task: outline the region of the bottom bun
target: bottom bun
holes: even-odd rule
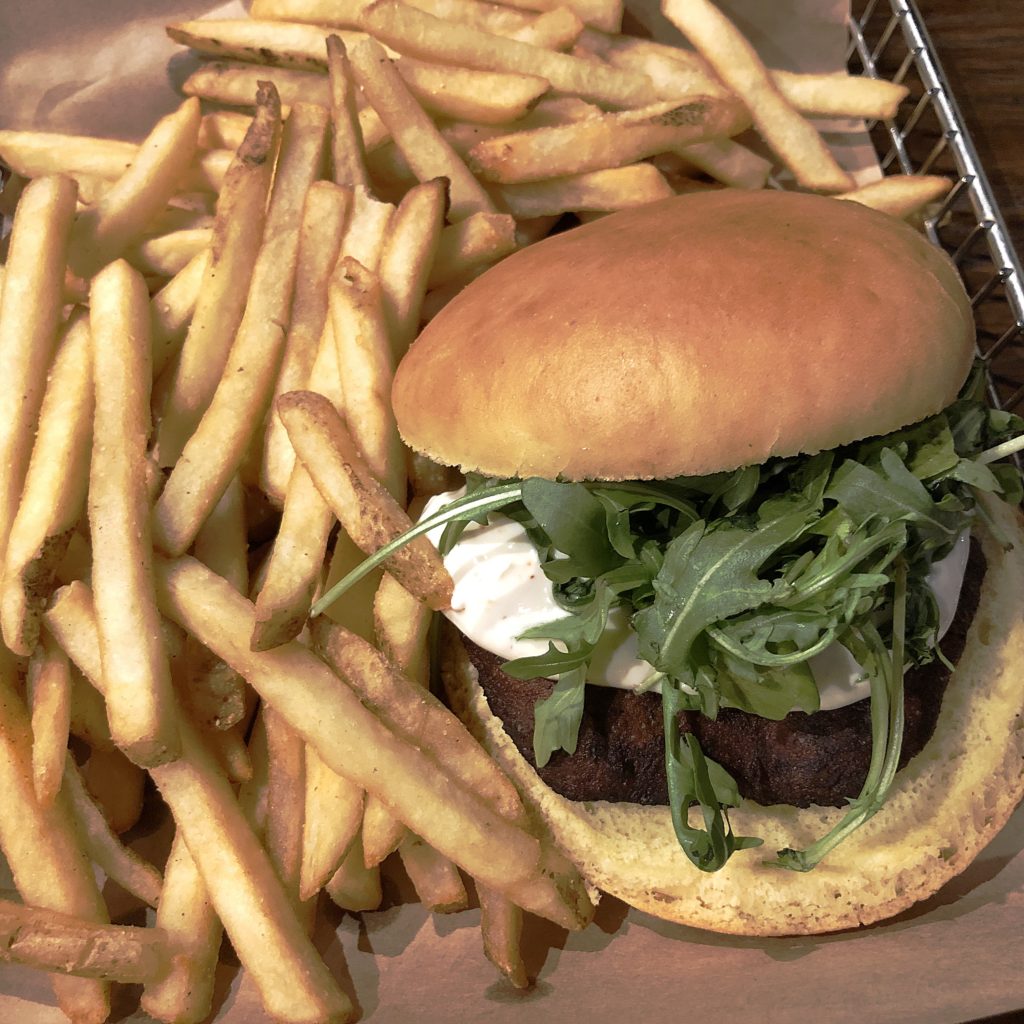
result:
[[[457,638],[448,645],[443,672],[452,706],[514,780],[537,823],[578,867],[592,888],[616,896],[632,906],[669,921],[725,933],[753,936],[816,934],[869,924],[895,915],[932,894],[966,868],[1009,818],[1024,792],[1024,535],[1019,514],[999,502],[987,506],[1001,536],[1014,538],[1008,552],[986,531],[981,536],[988,565],[978,610],[962,657],[950,681],[933,739],[897,776],[884,807],[810,872],[801,874],[765,864],[779,848],[807,848],[841,818],[842,808],[762,806],[746,801],[729,815],[735,833],[763,837],[764,847],[737,852],[719,872],[706,874],[692,866],[677,844],[668,808],[603,802],[572,802],[550,790],[520,754],[489,709],[474,669]],[[700,824],[699,809],[691,810],[691,823]]]

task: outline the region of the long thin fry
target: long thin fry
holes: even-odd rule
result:
[[[4,561],[0,614],[5,644],[17,654],[30,654],[38,639],[41,610],[50,593],[58,564],[85,507],[93,410],[92,364],[88,317],[79,311],[66,321],[50,371],[39,415],[35,439],[16,516],[12,524]]]
[[[68,252],[68,264],[76,274],[88,277],[144,235],[146,228],[182,184],[196,153],[200,114],[198,101],[189,98],[176,111],[160,120],[141,145],[131,165],[97,204],[78,217],[73,230]]]
[[[127,759],[122,752],[112,745],[106,748],[92,749],[88,760],[80,769],[85,786],[114,833],[121,835],[134,826],[141,816],[146,778],[143,770]],[[102,703],[103,698],[92,685],[83,682],[83,688],[95,693]]]
[[[385,728],[313,653],[293,642],[268,652],[252,652],[247,643],[253,627],[253,606],[196,561],[186,558],[161,564],[162,601],[167,613],[242,673],[252,685],[316,749],[329,766],[385,800],[392,811],[422,837],[470,873],[502,889],[520,905],[568,927],[582,927],[590,912],[578,874],[565,862],[554,864],[551,850],[523,830],[497,815],[484,800],[454,784],[442,766]],[[401,785],[386,785],[387,777],[401,779]],[[174,764],[158,770],[173,770]]]
[[[328,281],[336,263],[351,202],[351,190],[326,182],[315,182],[309,189],[303,214],[298,247],[296,282],[287,337],[274,392],[275,399],[285,392],[307,386],[328,311]],[[265,493],[278,502],[283,502],[295,461],[294,450],[277,416],[271,411],[263,441],[261,485]]]
[[[209,249],[212,241],[212,229],[208,226],[199,226],[174,231],[151,238],[144,239],[124,251],[123,256],[133,266],[145,275],[152,277],[171,278],[182,270],[198,254]]]
[[[152,335],[152,372],[154,380],[158,379],[169,362],[179,352],[195,310],[203,278],[209,265],[210,254],[207,249],[194,256],[151,300]]]
[[[515,988],[522,989],[529,987],[529,980],[521,951],[521,937],[523,922],[522,911],[501,894],[486,886],[478,885],[477,890],[481,911],[481,929],[485,955],[511,983]]]
[[[357,105],[357,87],[353,79],[345,45],[340,36],[331,32],[326,41],[332,133],[332,176],[337,185],[369,187],[369,178],[366,167],[364,142],[360,126]]]
[[[209,1017],[212,1007],[216,967],[223,931],[193,858],[181,834],[176,832],[166,865],[156,918],[156,927],[162,930],[178,953],[165,976],[147,982],[141,1000],[142,1010],[158,1020],[184,1024],[200,1024]]]
[[[435,261],[431,269],[428,285],[432,288],[463,277],[480,265],[489,263],[508,255],[517,248],[516,229],[515,221],[509,215],[494,215],[478,214],[458,224],[448,226],[441,233]]]
[[[28,907],[2,899],[0,903],[0,959],[85,978],[134,984],[145,983],[162,976],[168,968],[171,956],[167,935],[160,929],[98,923],[81,917]],[[81,1022],[101,1020],[102,1002],[68,1007],[72,1021]],[[87,991],[86,986],[67,985],[68,991]]]
[[[398,72],[379,44],[369,38],[353,49],[350,55],[353,71],[370,104],[378,113],[419,180],[426,181],[439,177],[448,177],[450,185],[451,219],[461,219],[475,212],[496,212],[493,203],[462,161],[440,134],[431,120],[412,96]]]
[[[19,894],[28,905],[79,917],[98,925],[108,924],[107,911],[88,862],[81,849],[65,798],[60,793],[48,808],[40,805],[35,796],[32,778],[30,721],[16,690],[18,675],[8,653],[0,651],[0,790],[4,795],[4,813],[0,815],[0,847],[9,865]],[[53,983],[59,1006],[75,1022],[102,1024],[110,1010],[108,986],[101,981],[53,976]]]
[[[253,270],[245,312],[213,398],[174,468],[154,511],[154,542],[168,553],[181,553],[189,547],[203,522],[242,463],[269,402],[284,341],[295,276],[302,209],[309,186],[318,177],[322,167],[326,128],[326,110],[301,104],[294,107],[285,128],[278,169],[262,241]]]
[[[466,908],[468,901],[466,889],[458,870],[452,863],[418,837],[410,833],[398,849],[404,866],[422,903],[433,913],[452,913]]]
[[[273,86],[261,86],[256,96],[256,113],[231,165],[218,200],[213,243],[193,315],[157,437],[162,464],[173,466],[210,402],[227,359],[230,346],[241,321],[266,217],[266,207],[280,135],[280,104]]]
[[[952,183],[947,177],[928,175],[889,175],[876,182],[872,182],[853,191],[837,195],[838,199],[854,201],[897,217],[906,218],[926,207],[930,203],[936,202],[948,193]]]
[[[362,825],[362,835],[364,864],[368,868],[379,866],[388,856],[399,848],[409,833],[404,824],[395,817],[384,802],[371,794],[367,796]]]
[[[106,267],[92,282],[90,327],[93,349],[95,402],[92,456],[89,479],[88,511],[93,547],[92,577],[103,660],[108,715],[114,740],[137,764],[158,764],[178,756],[177,719],[168,663],[161,639],[150,574],[149,505],[146,493],[146,447],[149,430],[149,300],[143,280],[121,260]]]
[[[69,664],[65,654],[48,634],[44,634],[29,663],[28,669],[27,690],[32,726],[32,764],[35,795],[42,807],[52,804],[61,785],[70,729],[72,684]]]
[[[56,342],[62,308],[67,244],[75,209],[76,187],[68,178],[50,177],[31,182],[21,196],[12,227],[0,306],[0,377],[4,382],[7,398],[3,416],[0,416],[0,552],[6,549],[28,465],[36,423]]]
[[[355,840],[338,869],[328,882],[325,888],[334,903],[343,909],[358,913],[378,909],[382,900],[381,880],[379,868],[366,868],[361,836],[357,835]]]

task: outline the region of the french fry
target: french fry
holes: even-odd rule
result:
[[[310,392],[292,392],[279,399],[277,408],[302,463],[348,534],[361,550],[372,552],[412,526],[408,516],[376,479],[335,409],[327,399]],[[452,583],[435,548],[421,537],[393,553],[386,566],[410,591],[433,607],[444,608],[450,603]]]
[[[282,1020],[298,1024],[323,1019],[346,1021],[352,1018],[351,1004],[339,990],[303,931],[271,864],[247,822],[234,793],[192,725],[183,717],[179,723],[183,754],[178,760],[149,769],[196,863],[212,903],[244,967],[249,971],[268,1012]],[[59,592],[48,613],[48,621],[70,656],[94,685],[105,685],[98,672],[99,651],[89,592],[83,585],[72,585]],[[189,562],[247,604],[230,585],[194,560]]]
[[[515,40],[493,35],[471,26],[447,22],[396,0],[379,0],[366,8],[360,19],[361,26],[378,40],[403,54],[428,61],[484,70],[496,70],[531,75],[548,80],[554,90],[611,106],[636,107],[656,102],[658,97],[649,79],[643,74],[590,62],[570,55],[550,51]]]
[[[368,39],[357,46],[350,54],[353,72],[370,104],[377,112],[419,180],[424,181],[446,176],[449,180],[451,204],[450,217],[454,220],[462,219],[474,212],[496,212],[490,198],[437,130],[433,123],[409,92],[400,75],[378,43]]]
[[[112,831],[121,835],[137,823],[142,812],[146,773],[130,761],[115,747],[106,748],[92,750],[89,759],[81,769],[82,778],[92,798],[100,808]],[[94,691],[102,702],[102,696],[88,683],[83,687]]]
[[[285,392],[307,386],[328,311],[328,282],[337,260],[351,201],[351,191],[327,182],[316,182],[311,186],[307,195],[300,231],[295,291],[291,309],[291,317],[274,393],[275,399]],[[263,454],[260,478],[262,488],[274,501],[283,502],[295,463],[294,451],[281,423],[271,410],[263,440]]]
[[[497,194],[516,218],[535,218],[571,211],[585,211],[608,212],[644,204],[674,195],[674,191],[657,169],[649,164],[641,163],[625,167],[602,170],[526,184],[500,186]]]
[[[330,281],[330,311],[344,398],[345,413],[353,438],[371,471],[395,499],[404,501],[406,490],[405,456],[390,403],[390,394],[394,361],[385,325],[378,277],[355,260],[345,256]]]
[[[262,841],[265,831],[269,782],[269,752],[267,734],[265,723],[265,706],[260,704],[256,713],[248,743],[248,751],[252,770],[250,777],[238,790],[238,803],[255,835]]]
[[[89,474],[88,514],[93,544],[92,581],[104,668],[104,689],[112,738],[134,761],[145,766],[172,760],[179,752],[175,704],[167,658],[162,644],[150,573],[149,508],[146,492],[146,447],[149,430],[149,306],[144,282],[126,263],[117,260],[92,280],[90,317],[95,395],[92,456]]]
[[[511,38],[539,48],[558,51],[570,49],[578,38],[584,27],[582,19],[568,7],[560,7],[540,14],[529,24],[515,31],[495,33],[506,34]]]
[[[74,272],[84,277],[89,277],[141,238],[147,226],[164,207],[183,183],[196,154],[200,113],[198,101],[189,98],[173,113],[160,120],[140,146],[131,165],[97,204],[79,215],[73,228],[68,249],[68,264]]]
[[[484,885],[477,885],[477,891],[481,912],[481,931],[485,955],[516,989],[526,989],[530,984],[521,952],[521,935],[523,922],[522,911],[501,894]]]
[[[253,770],[245,738],[245,730],[241,722],[230,728],[208,730],[204,735],[218,763],[229,780],[233,783],[242,784],[247,782],[252,778]]]
[[[266,218],[266,209],[280,138],[280,103],[272,86],[260,86],[256,95],[256,113],[228,172],[218,202],[213,244],[171,390],[156,438],[162,464],[173,466],[214,394],[232,341],[241,321]]]
[[[392,203],[375,200],[368,189],[357,186],[354,190],[352,208],[342,243],[341,255],[356,260],[369,271],[376,271],[389,231],[389,227],[396,208]]]
[[[285,336],[294,283],[302,211],[308,189],[322,169],[327,112],[318,106],[301,104],[294,107],[285,128],[274,186],[261,244],[254,264],[245,311],[212,399],[175,466],[154,511],[154,542],[163,550],[174,555],[186,550],[241,464],[268,405]]]
[[[380,872],[378,867],[367,868],[365,864],[361,835],[357,835],[342,863],[328,882],[325,888],[335,904],[341,908],[355,913],[375,910],[380,906],[382,899]]]
[[[392,576],[385,574],[376,591],[373,610],[376,640],[382,654],[407,677],[426,689],[429,683],[428,635],[431,619],[428,609],[411,595]]]
[[[65,751],[63,786],[87,855],[106,875],[129,893],[151,906],[156,908],[162,886],[162,876],[158,870],[120,842],[101,810],[91,797],[71,755]]]
[[[89,447],[92,434],[93,392],[88,315],[78,311],[65,323],[48,376],[23,489],[11,528],[4,560],[0,614],[5,644],[17,654],[31,654],[39,637],[40,615],[53,585],[56,570],[74,530],[84,511],[88,474]]]
[[[154,237],[145,239],[124,251],[124,258],[142,273],[148,276],[171,278],[181,271],[194,257],[210,248],[212,240],[212,230],[208,227],[195,227],[175,231]]]
[[[0,903],[0,959],[41,969],[85,978],[134,984],[145,983],[162,976],[168,969],[171,957],[167,936],[161,929],[111,925],[49,910],[32,908],[3,899]],[[71,1018],[74,1022],[101,1021],[102,1003],[98,1000],[91,1004],[72,1007]],[[71,991],[79,986],[68,986]]]
[[[206,887],[180,833],[176,832],[166,865],[156,918],[156,928],[162,930],[177,953],[165,975],[147,980],[141,999],[141,1008],[153,1018],[177,1024],[200,1024],[211,1014],[216,968],[223,930],[210,902]]]
[[[447,191],[444,181],[436,180],[414,186],[403,199],[396,212],[380,259],[379,270],[382,306],[393,358],[396,366],[417,333],[423,297],[439,256],[445,235],[443,229]],[[481,214],[475,214],[450,228],[464,236],[472,235],[479,230],[481,217],[488,222],[500,219],[500,215]]]
[[[203,54],[298,70],[323,70],[326,61],[325,40],[332,30],[316,25],[280,20],[262,20],[253,17],[241,19],[205,19],[175,23],[165,27],[170,38]],[[334,29],[334,33],[340,35],[346,46],[354,45],[364,37],[362,33],[344,32]]]
[[[771,170],[771,162],[731,139],[723,138],[683,146],[676,151],[679,156],[725,185],[736,188],[757,189],[765,187]]]
[[[267,815],[264,830],[264,846],[300,921],[310,925],[309,912],[314,908],[309,904],[304,905],[299,896],[306,784],[305,779],[305,742],[272,708],[266,707],[264,713],[268,750]]]
[[[323,616],[342,625],[364,639],[370,641],[374,640],[373,598],[384,572],[382,568],[377,567],[353,584],[341,598],[324,608]],[[331,555],[326,578],[322,589],[326,591],[365,560],[365,554],[342,528],[337,534]]]
[[[807,116],[877,119],[891,119],[896,116],[899,105],[909,94],[907,86],[884,79],[841,74],[801,74],[780,70],[772,71],[773,81],[788,102]]]
[[[891,175],[852,191],[837,195],[838,199],[853,201],[896,217],[907,218],[942,198],[949,192],[952,182],[947,177],[927,175]]]
[[[76,187],[67,177],[49,177],[30,182],[21,196],[10,236],[6,271],[0,303],[0,369],[8,395],[0,426],[0,550],[5,552],[27,472],[37,420],[57,339],[61,315],[68,238],[75,209]]]
[[[329,106],[329,91],[327,79],[322,73],[228,61],[211,61],[197,67],[181,86],[182,92],[188,95],[230,106],[253,108],[259,81],[271,82],[279,95],[283,114],[297,103],[310,103],[325,107]]]
[[[307,745],[305,767],[306,788],[305,793],[299,896],[301,900],[309,900],[325,885],[338,868],[355,841],[363,818],[364,796],[362,789],[328,767],[313,747]]]
[[[525,908],[569,927],[582,927],[591,913],[578,873],[530,834],[498,815],[485,800],[455,784],[443,766],[385,727],[317,656],[295,641],[267,652],[252,652],[247,643],[253,627],[253,606],[193,559],[185,558],[160,564],[161,600],[166,613],[236,668],[260,694],[320,755],[331,768],[383,799],[395,815],[420,836],[475,877],[496,886]],[[175,768],[174,764],[156,770],[162,774]]]
[[[91,757],[116,750],[110,737],[105,708],[101,695],[89,684],[83,678],[76,666],[71,665],[71,678],[70,733],[84,742],[91,748]]]
[[[158,379],[169,362],[179,351],[194,313],[202,282],[209,264],[210,254],[207,249],[196,254],[150,301],[151,317],[151,359],[153,380]]]
[[[246,113],[228,110],[217,110],[205,113],[202,118],[198,138],[198,145],[205,150],[214,150],[223,149],[234,152],[240,147],[251,124],[252,117]]]
[[[362,831],[363,856],[365,867],[370,868],[378,867],[392,853],[397,851],[409,833],[404,824],[394,816],[385,804],[379,798],[368,794],[363,814]]]
[[[72,687],[69,663],[65,654],[48,634],[44,634],[28,664],[27,690],[32,730],[32,771],[35,796],[43,808],[52,804],[61,786],[70,729]]]
[[[401,860],[421,902],[433,913],[452,913],[465,909],[468,905],[468,896],[459,871],[453,864],[418,837],[409,832],[399,848]]]
[[[564,6],[576,13],[584,23],[605,32],[616,32],[620,30],[623,11],[623,0],[569,0],[565,2],[561,0],[510,0],[508,5],[514,8],[532,11],[550,11]]]
[[[480,142],[470,151],[468,164],[483,180],[504,183],[517,183],[543,180],[631,164],[641,159],[686,145],[736,133],[747,125],[743,106],[734,100],[699,97],[683,104],[663,103],[640,110],[588,119],[568,124],[519,132]]]
[[[56,174],[65,174],[79,182],[79,200],[90,204],[98,201],[108,192],[109,184],[118,180],[139,156],[139,144],[115,140],[37,131],[0,131],[0,161],[30,178]],[[180,188],[214,193],[219,189],[227,166],[228,156],[222,151],[200,155],[186,169]]]
[[[90,866],[81,849],[64,795],[59,794],[50,806],[41,806],[35,797],[32,772],[32,738],[29,717],[16,691],[17,679],[13,661],[6,652],[0,650],[0,791],[3,795],[4,813],[0,815],[0,846],[10,868],[17,889],[25,904],[78,917],[94,925],[108,924],[107,911]],[[110,1009],[108,986],[102,981],[53,975],[52,981],[57,1000],[64,1013],[77,1024],[100,1024],[107,1019]]]
[[[332,33],[327,37],[326,44],[332,135],[331,147],[333,180],[337,185],[368,188],[369,180],[366,167],[364,142],[359,120],[357,97],[358,89],[353,79],[346,47],[339,35]]]
[[[463,277],[479,265],[492,263],[516,250],[517,245],[515,220],[507,215],[477,214],[458,224],[448,226],[441,233],[436,257],[430,272],[428,287],[432,288]]]
[[[663,13],[693,44],[727,86],[747,104],[756,128],[765,141],[805,188],[828,192],[849,191],[853,184],[851,177],[839,166],[816,130],[784,99],[752,47],[729,20],[708,0],[665,0]]]

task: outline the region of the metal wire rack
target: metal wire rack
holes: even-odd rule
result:
[[[998,407],[1024,414],[1024,278],[1021,265],[964,122],[914,0],[853,0],[850,22],[851,42],[847,60],[851,73],[891,79],[907,86],[910,90],[895,119],[867,125],[884,173],[942,174],[955,179],[955,185],[941,205],[931,212],[924,226],[930,238],[948,252],[959,269],[972,303],[978,330],[978,349],[988,368],[991,400]]]

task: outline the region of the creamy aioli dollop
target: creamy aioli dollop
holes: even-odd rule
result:
[[[507,660],[544,654],[549,641],[518,639],[528,629],[568,616],[554,599],[551,583],[542,571],[539,554],[520,524],[499,514],[492,514],[487,526],[470,524],[444,561],[455,583],[451,608],[444,614],[459,630],[479,646]],[[639,656],[637,638],[624,607],[613,608],[606,628],[591,660],[588,683],[638,690],[655,670]],[[822,710],[838,708],[868,697],[870,686],[865,671],[841,644],[833,644],[808,662],[820,693]],[[965,573],[969,548],[969,532],[960,535],[949,555],[933,564],[927,580],[938,602],[940,638],[946,633],[953,619]],[[423,517],[433,514],[465,492],[454,491],[432,497],[424,509]],[[438,545],[443,527],[430,532],[431,540]]]

